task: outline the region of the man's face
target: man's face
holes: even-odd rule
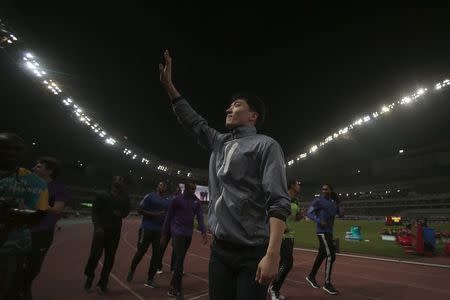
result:
[[[157,186],[158,191],[160,194],[164,194],[166,192],[167,188],[166,184],[163,182],[159,182],[158,187]]]
[[[13,138],[6,135],[0,135],[0,167],[5,168],[13,168],[17,167],[22,155],[24,150],[24,146],[23,142],[16,138]]]
[[[123,190],[125,185],[124,180],[124,178],[120,176],[114,176],[113,178],[112,185],[114,188],[120,191],[122,191]]]
[[[246,100],[238,99],[234,101],[226,111],[226,128],[231,129],[240,126],[244,126],[255,125],[259,113],[251,111],[249,106]]]
[[[192,183],[188,183],[186,186],[186,193],[189,195],[194,195],[196,190],[196,185]]]
[[[180,194],[181,193],[181,189],[178,185],[175,190],[175,194]]]
[[[332,192],[329,186],[327,185],[323,185],[321,191],[322,191],[322,195],[329,198],[330,197]]]
[[[293,188],[296,194],[298,194],[300,191],[300,182],[297,181],[293,186]]]
[[[52,173],[52,171],[48,169],[47,168],[45,164],[38,162],[37,162],[35,166],[32,169],[35,174],[42,178],[50,178]]]

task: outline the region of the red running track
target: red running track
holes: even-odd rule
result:
[[[170,280],[166,264],[164,274],[155,276],[157,282],[161,287],[155,290],[144,286],[149,262],[149,253],[141,262],[136,271],[134,280],[129,285],[125,280],[128,269],[136,248],[139,218],[129,218],[124,222],[121,239],[111,276],[109,286],[110,291],[106,296],[93,291],[88,293],[83,290],[84,277],[83,271],[89,252],[92,235],[92,225],[84,221],[77,224],[63,224],[61,230],[56,231],[53,244],[47,256],[41,273],[34,283],[33,291],[35,300],[104,299],[130,300],[167,299],[166,293]],[[314,252],[297,250],[294,254],[294,265],[282,290],[287,299],[328,299],[332,297],[343,299],[406,299],[410,300],[421,299],[450,299],[450,267],[437,267],[373,260],[362,258],[338,256],[333,271],[333,283],[340,292],[339,296],[330,296],[321,289],[314,289],[305,283],[304,278],[312,266],[315,256]],[[183,279],[183,287],[186,300],[208,300],[208,267],[209,247],[201,244],[200,234],[195,233],[192,244],[185,262],[186,274]],[[164,259],[164,264],[170,261],[171,248],[169,246]],[[318,277],[319,283],[323,283],[322,276]],[[101,271],[98,265],[97,274]]]

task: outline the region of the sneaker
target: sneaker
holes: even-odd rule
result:
[[[159,285],[156,284],[154,280],[147,280],[147,281],[144,285],[151,288],[159,288]]]
[[[92,283],[94,278],[92,277],[86,277],[86,280],[84,285],[84,289],[87,291],[89,291],[92,287]]]
[[[321,287],[317,284],[317,283],[315,279],[316,278],[310,278],[312,277],[308,276],[305,278],[308,283],[314,288],[316,289]]]
[[[182,293],[180,291],[178,294],[177,292],[176,299],[177,300],[184,300],[184,297]]]
[[[268,294],[270,295],[271,299],[272,300],[285,300],[285,296],[281,295],[280,294],[279,292],[274,290],[271,285],[268,289]]]
[[[134,276],[134,272],[130,271],[129,272],[127,275],[126,281],[129,282],[131,282]]]
[[[172,288],[170,288],[167,293],[167,296],[170,297],[176,297],[177,295],[176,291]]]
[[[338,294],[338,291],[336,290],[335,289],[331,283],[326,283],[322,288],[328,293],[332,295],[334,295]]]
[[[97,287],[97,291],[101,294],[106,294],[108,291],[108,289],[106,285],[104,284],[98,284]]]
[[[164,273],[162,269],[158,269],[156,273],[159,275],[163,274]]]

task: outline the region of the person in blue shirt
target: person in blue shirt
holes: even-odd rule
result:
[[[313,201],[307,212],[307,217],[317,223],[316,232],[320,245],[317,256],[310,274],[306,277],[306,281],[314,288],[318,288],[320,287],[317,283],[315,277],[324,259],[326,259],[325,276],[325,282],[323,289],[330,294],[334,295],[339,293],[337,292],[331,283],[331,275],[333,264],[335,260],[335,247],[333,241],[333,229],[335,216],[341,214],[338,200],[330,184],[324,184],[321,189],[322,195]]]
[[[159,182],[155,192],[152,192],[146,195],[139,205],[138,212],[143,216],[141,225],[139,231],[138,248],[133,258],[127,278],[128,283],[132,280],[137,266],[147,251],[151,243],[152,246],[152,255],[148,272],[148,279],[145,285],[152,288],[156,288],[157,287],[153,280],[160,264],[161,255],[160,254],[160,246],[161,232],[165,217],[169,204],[168,196],[166,194],[167,186],[164,181]]]

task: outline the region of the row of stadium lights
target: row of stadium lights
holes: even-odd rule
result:
[[[310,147],[309,151],[297,155],[296,160],[292,159],[287,162],[288,166],[293,166],[296,161],[299,162],[306,159],[332,141],[362,125],[376,119],[380,116],[393,110],[399,105],[407,105],[418,101],[429,90],[426,88],[419,88],[416,92],[388,105],[383,105],[379,111],[375,111],[371,115],[367,115],[342,128],[326,137],[321,142]],[[75,114],[81,122],[88,126],[101,138],[109,145],[114,145],[118,142],[111,136],[106,137],[107,133],[102,129],[98,123],[94,121],[84,113],[82,108],[77,105],[71,98],[66,98],[62,100],[65,105],[72,108]],[[26,53],[23,59],[26,63],[26,67],[33,72],[35,76],[40,77],[47,75],[45,71],[41,69],[39,64],[31,53]],[[63,92],[56,83],[51,80],[43,80],[43,84],[56,95],[58,95]],[[446,79],[435,84],[435,90],[440,90],[450,85],[450,80]],[[133,153],[130,149],[125,148],[123,152],[125,156],[131,156],[133,160],[137,159],[139,155]],[[8,44],[12,44],[19,39],[12,34],[9,34],[9,38],[4,38]],[[169,168],[163,165],[159,165],[156,169],[164,172],[168,172]],[[149,159],[142,157],[141,164],[149,165]],[[192,172],[186,172],[187,178],[192,176]],[[177,175],[181,175],[181,171],[177,169]],[[2,29],[5,34],[7,30]],[[404,150],[400,150],[401,155]]]
[[[360,126],[370,121],[378,118],[378,117],[395,109],[397,105],[406,105],[415,102],[427,92],[428,88],[419,88],[417,92],[398,101],[381,107],[380,111],[373,112],[372,116],[367,115],[355,121],[351,124],[343,128],[323,139],[318,145],[314,145],[310,148],[308,153],[299,154],[295,160],[298,161],[306,159],[310,155],[316,152],[330,142]],[[98,123],[94,123],[91,118],[84,113],[82,108],[78,105],[70,98],[66,98],[61,101],[67,106],[73,108],[73,111],[80,121],[91,128],[94,132],[98,134],[100,138],[105,138],[105,144],[114,145],[118,142],[112,137],[106,137],[106,132],[100,127]],[[32,54],[28,53],[22,59],[26,61],[26,67],[32,71],[37,77],[42,77],[46,75],[46,72],[40,69],[40,65],[34,58]],[[43,80],[43,84],[56,95],[58,95],[63,92],[56,83],[51,80]],[[435,90],[439,90],[450,85],[450,79],[443,80],[435,85]],[[132,151],[126,147],[123,152],[127,156],[131,156],[133,160],[137,159],[139,155],[135,154],[131,155]],[[156,169],[164,172],[168,172],[169,168],[163,165],[159,165]],[[150,161],[146,158],[142,157],[141,163],[148,165]],[[295,162],[293,158],[292,160],[288,161],[288,166],[292,166]],[[177,170],[177,175],[181,174],[181,170]],[[187,172],[187,177],[191,176],[191,172]],[[402,154],[404,150],[400,150],[400,154]]]
[[[85,113],[82,107],[69,97],[65,97],[61,100],[64,105],[70,109],[80,122],[86,126],[108,145],[115,146],[119,142],[112,136],[108,135],[106,131],[93,118]],[[56,96],[60,96],[63,92],[60,86],[56,82],[49,78],[47,73],[45,70],[37,60],[33,54],[28,52],[23,55],[22,59],[27,69],[34,75],[40,79],[42,79],[41,83],[51,92]],[[1,29],[0,29],[2,38],[0,44],[14,44],[18,39],[15,35],[6,30],[6,25],[0,20]],[[126,156],[134,160],[141,158],[141,164],[146,165],[150,165],[150,160],[143,156],[141,157],[129,148],[124,148],[123,153]],[[169,167],[164,165],[158,165],[156,169],[163,172],[170,172]],[[188,177],[192,177],[192,172],[183,172],[177,169],[176,174],[181,176],[184,175]],[[81,162],[78,163],[82,166]]]
[[[365,195],[367,193],[366,192],[354,192],[353,194],[351,193],[339,193],[339,196],[343,196],[348,197],[355,196],[359,194],[360,195]],[[385,194],[391,194],[391,190],[387,190],[386,189]],[[372,193],[372,191],[368,191],[367,194],[371,195]],[[319,197],[321,195],[319,194],[315,194],[315,197]],[[397,193],[399,193],[402,191],[399,189],[397,189]]]
[[[367,123],[372,120],[375,120],[381,116],[392,111],[400,105],[407,105],[419,101],[422,96],[425,95],[428,90],[427,88],[420,88],[414,93],[388,105],[382,106],[380,110],[372,113],[371,115],[367,115],[363,117],[358,119],[352,123],[345,127],[338,130],[332,134],[325,138],[321,142],[310,147],[309,151],[300,154],[296,156],[296,159],[292,159],[287,162],[288,166],[292,166],[296,161],[299,162],[306,159],[332,141],[344,135],[358,127],[363,125]],[[440,90],[450,85],[450,80],[446,79],[443,81],[435,84],[435,90]],[[400,150],[399,154],[403,154],[403,150]]]

